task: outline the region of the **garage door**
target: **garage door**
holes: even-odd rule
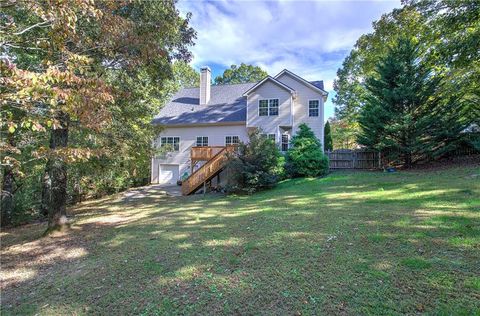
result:
[[[177,165],[172,165],[160,164],[159,173],[159,184],[176,184],[176,183],[179,178],[179,166]]]

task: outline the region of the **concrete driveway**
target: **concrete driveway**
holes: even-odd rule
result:
[[[175,185],[151,184],[151,185],[135,188],[129,190],[123,193],[123,196],[126,201],[130,201],[143,198],[152,195],[152,193],[157,194],[164,194],[168,196],[181,196],[181,186]]]

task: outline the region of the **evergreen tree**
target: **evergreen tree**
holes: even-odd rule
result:
[[[327,121],[324,127],[324,149],[325,151],[329,151],[333,150],[333,143],[330,125],[329,122],[330,121]]]
[[[292,177],[314,177],[326,174],[328,171],[328,159],[322,151],[320,142],[309,126],[303,123],[304,124],[299,125],[299,129],[296,135],[291,139],[291,147],[288,151],[286,157],[286,163],[285,168],[288,175]]]
[[[361,110],[359,120],[361,131],[357,142],[371,148],[383,151],[407,167],[420,160],[432,158],[458,139],[461,131],[465,126],[457,118],[453,107],[455,103],[454,97],[448,98],[441,97],[442,85],[442,79],[440,74],[436,74],[428,64],[424,62],[418,48],[419,46],[411,38],[403,37],[397,43],[389,49],[386,55],[377,66],[375,74],[366,79],[366,88],[368,92],[365,105]]]

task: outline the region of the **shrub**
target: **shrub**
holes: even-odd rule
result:
[[[283,168],[280,164],[281,155],[274,141],[263,136],[258,129],[249,134],[249,142],[240,144],[238,150],[233,156],[229,163],[227,172],[229,176],[228,183],[226,188],[227,192],[247,193],[250,194],[259,190],[275,186],[278,181]]]
[[[286,164],[285,168],[287,173],[290,177],[314,177],[324,175],[328,172],[329,166],[328,159],[322,150],[320,142],[316,137],[311,129],[305,124],[300,124],[298,133],[291,139],[291,146],[286,155]]]

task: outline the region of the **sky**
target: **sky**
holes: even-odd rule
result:
[[[259,66],[273,76],[285,68],[308,80],[323,80],[329,97],[325,107],[325,119],[333,116],[334,106],[331,100],[334,95],[333,84],[337,71],[357,40],[361,35],[372,31],[372,22],[379,19],[382,14],[390,12],[393,8],[400,7],[400,0],[370,1],[229,1],[225,0],[211,1],[195,1],[179,1],[178,7],[183,16],[188,12],[192,12],[191,25],[197,32],[196,45],[192,47],[193,57],[192,64],[198,71],[201,66],[210,66],[213,78],[234,64],[246,63]]]

